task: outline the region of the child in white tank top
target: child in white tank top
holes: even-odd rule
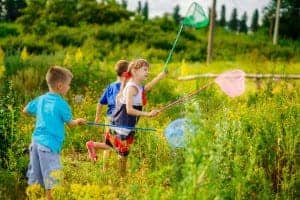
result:
[[[157,115],[159,111],[155,110],[148,112],[142,110],[143,104],[145,101],[143,94],[148,91],[160,80],[165,77],[165,72],[162,72],[150,82],[143,87],[142,82],[148,77],[149,69],[149,64],[146,60],[142,59],[138,59],[131,62],[128,67],[128,71],[124,73],[125,81],[122,83],[119,95],[117,97],[117,106],[114,112],[111,117],[112,123],[114,125],[106,135],[105,139],[105,143],[96,143],[91,141],[87,145],[89,148],[89,153],[95,153],[95,149],[108,149],[113,148],[117,151],[119,155],[120,169],[121,175],[125,175],[126,171],[127,156],[129,153],[130,146],[133,142],[134,138],[134,128],[137,123],[140,116],[153,117]]]

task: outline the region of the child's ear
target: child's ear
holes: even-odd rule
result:
[[[135,69],[132,69],[130,73],[135,75],[138,69],[134,68]]]
[[[63,85],[63,83],[59,82],[58,82],[56,86],[59,91],[62,87]]]

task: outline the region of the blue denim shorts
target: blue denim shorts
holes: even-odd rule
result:
[[[48,148],[42,145],[32,142],[29,148],[30,154],[30,160],[27,173],[28,180],[28,184],[30,185],[35,184],[39,184],[45,188],[46,189],[51,189],[55,186],[57,182],[59,177],[58,176],[55,172],[59,172],[60,168],[61,170],[60,156],[59,154],[51,152],[52,151]]]

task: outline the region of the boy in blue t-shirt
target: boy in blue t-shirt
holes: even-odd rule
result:
[[[57,66],[52,66],[48,71],[46,75],[46,79],[49,90],[50,91],[34,99],[27,104],[23,111],[23,112],[33,116],[36,118],[35,128],[32,135],[32,141],[29,148],[30,152],[30,161],[27,172],[28,182],[29,185],[36,184],[42,185],[46,190],[46,199],[52,199],[51,189],[55,186],[57,180],[54,177],[53,173],[61,169],[60,154],[65,135],[64,124],[66,123],[69,127],[73,127],[77,125],[81,125],[86,123],[86,120],[81,118],[73,119],[71,109],[68,103],[61,97],[66,94],[70,88],[70,84],[73,77],[72,73],[68,69]]]
[[[115,65],[115,71],[117,75],[117,79],[114,83],[109,84],[103,93],[99,98],[96,110],[95,123],[99,123],[100,120],[103,107],[107,106],[106,117],[104,121],[108,123],[110,123],[110,117],[116,107],[116,97],[118,94],[120,90],[121,84],[122,78],[123,80],[122,74],[127,71],[129,63],[128,61],[124,60],[119,60]],[[104,151],[103,155],[104,167],[104,171],[106,167],[107,169],[107,164],[105,161],[109,155],[110,153],[108,149],[108,151]],[[97,155],[93,153],[89,153],[89,156],[92,161],[96,161],[97,159]],[[87,142],[87,148],[88,146],[89,142],[88,144]]]
[[[97,105],[96,112],[95,123],[97,123],[100,121],[100,117],[103,107],[107,105],[107,109],[106,116],[107,117],[106,121],[110,121],[110,117],[114,110],[116,106],[116,97],[119,92],[121,84],[122,78],[122,74],[127,71],[127,70],[129,63],[128,61],[124,60],[119,60],[115,65],[115,69],[117,76],[117,80],[114,82],[108,85],[104,92],[103,93],[100,97]]]

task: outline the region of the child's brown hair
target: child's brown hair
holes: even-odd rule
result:
[[[115,70],[117,74],[117,76],[121,77],[123,73],[127,71],[129,63],[127,60],[119,60],[115,65]]]
[[[138,59],[131,61],[128,66],[127,73],[127,77],[129,73],[129,77],[131,77],[131,72],[133,69],[137,69],[141,68],[145,66],[149,68],[150,65],[149,64],[147,60],[143,59]],[[120,95],[122,92],[128,80],[128,78],[124,78],[126,79],[123,79],[121,84],[120,91],[117,97],[118,99],[120,96]]]
[[[73,78],[73,74],[68,69],[58,66],[53,66],[49,68],[46,75],[46,80],[49,87],[53,88],[57,85],[56,84],[60,82],[65,83],[67,81],[72,79]]]

